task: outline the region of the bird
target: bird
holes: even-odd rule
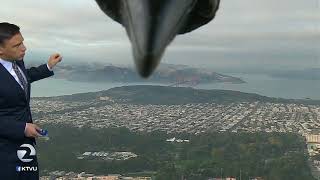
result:
[[[220,5],[220,0],[95,0],[101,10],[113,20],[121,24],[125,29],[131,43],[132,51],[136,68],[141,77],[148,78],[154,71],[159,64],[167,46],[172,42],[177,35],[186,34],[191,32],[208,23],[215,18],[215,17]]]

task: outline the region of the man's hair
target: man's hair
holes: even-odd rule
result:
[[[0,25],[0,44],[1,46],[4,45],[5,40],[11,39],[13,36],[19,33],[20,33],[20,27],[14,24],[11,24],[7,22],[1,22]]]

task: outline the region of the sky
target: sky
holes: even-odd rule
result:
[[[242,70],[257,69],[289,69],[320,68],[320,0],[221,0],[220,8],[214,20],[208,24],[188,34],[177,36],[168,48],[161,62],[172,64],[183,64],[198,67],[206,67],[216,69],[238,69]],[[62,62],[98,62],[108,64],[114,64],[133,65],[131,45],[123,27],[119,24],[113,21],[101,11],[94,0],[55,0],[53,4],[51,0],[1,0],[1,9],[0,14],[1,20],[19,25],[28,50],[25,60],[31,62],[37,59],[46,59],[51,53],[60,52],[64,58]]]

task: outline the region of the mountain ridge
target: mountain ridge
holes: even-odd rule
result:
[[[130,86],[124,86],[116,87],[106,90],[94,92],[80,93],[69,95],[49,97],[33,97],[39,99],[47,99],[69,101],[85,101],[100,100],[121,103],[146,104],[177,104],[200,103],[222,103],[245,102],[254,102],[259,101],[263,102],[284,103],[314,104],[320,104],[320,100],[298,99],[288,99],[269,97],[253,93],[247,93],[238,91],[214,89],[210,90],[200,89],[196,89],[189,87],[176,87],[153,85],[134,85]]]
[[[79,65],[60,65],[55,68],[55,78],[64,79],[72,81],[85,82],[143,82],[164,83],[168,84],[181,83],[220,83],[247,83],[240,78],[226,75],[215,72],[210,70],[199,68],[195,68],[184,65],[180,65],[162,64],[149,79],[142,79],[132,67],[124,67],[112,65],[89,65],[81,64]]]

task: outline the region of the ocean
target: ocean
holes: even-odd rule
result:
[[[220,89],[242,91],[240,92],[256,93],[260,95],[271,97],[277,97],[291,99],[303,99],[307,98],[320,100],[320,80],[298,80],[286,79],[271,77],[267,75],[255,74],[225,74],[241,78],[248,83],[239,84],[225,83],[220,83],[200,84],[194,87],[200,89]],[[110,89],[111,88],[121,86],[143,84],[144,86],[149,83],[113,83],[108,82],[104,83],[88,82],[79,82],[69,81],[62,79],[48,78],[33,83],[32,86],[31,97],[43,97],[65,95],[76,94],[74,93],[92,92]],[[148,84],[155,85],[168,85],[166,84],[154,84],[150,83]]]

